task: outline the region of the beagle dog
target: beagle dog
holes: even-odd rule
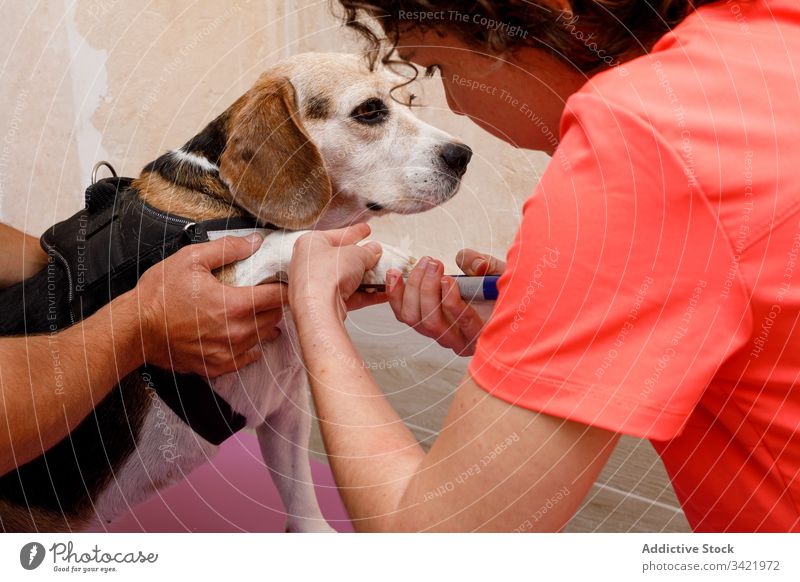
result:
[[[469,148],[444,132],[420,121],[391,95],[404,80],[384,68],[371,71],[357,55],[311,53],[289,58],[263,74],[249,91],[180,148],[167,152],[146,166],[131,186],[148,206],[197,222],[238,217],[254,217],[260,226],[277,227],[253,256],[217,274],[227,284],[241,286],[273,281],[288,271],[294,241],[307,230],[343,227],[389,213],[410,214],[428,210],[450,199],[457,191],[472,154]],[[91,427],[80,427],[46,455],[0,478],[0,528],[9,531],[74,531],[116,518],[164,487],[176,482],[213,456],[219,446],[202,438],[149,387],[150,378],[140,370],[124,380],[90,416]],[[308,440],[312,424],[305,372],[290,316],[286,316],[278,340],[262,344],[262,359],[236,373],[213,379],[210,387],[256,432],[263,457],[285,505],[288,531],[305,532],[332,531],[320,512],[314,491],[308,455]],[[382,282],[389,267],[409,271],[415,260],[385,245],[383,257],[364,282]]]

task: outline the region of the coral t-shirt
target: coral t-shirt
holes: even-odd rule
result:
[[[531,410],[651,440],[663,460],[689,522],[696,531],[800,531],[800,191],[800,4],[794,0],[723,1],[700,8],[654,46],[652,53],[597,75],[568,100],[561,122],[559,146],[533,196],[525,203],[523,222],[508,255],[508,270],[499,282],[500,298],[480,340],[469,371],[476,382],[494,396]]]

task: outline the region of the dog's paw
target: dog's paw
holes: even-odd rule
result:
[[[377,265],[372,269],[366,272],[362,281],[365,284],[384,284],[386,280],[386,274],[388,270],[393,269],[400,271],[404,275],[408,275],[411,271],[417,262],[417,259],[390,245],[380,243],[383,250],[381,257]]]

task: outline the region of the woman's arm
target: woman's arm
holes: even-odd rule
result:
[[[290,275],[290,299],[328,454],[344,500],[357,529],[379,531],[428,530],[559,530],[572,516],[607,459],[617,439],[615,434],[525,410],[494,398],[478,387],[468,376],[461,382],[439,438],[427,455],[386,400],[349,339],[342,320],[344,302],[356,288],[365,270],[373,266],[378,256],[368,249],[340,245],[356,242],[368,234],[366,226],[309,235],[297,242]]]
[[[46,253],[41,249],[38,239],[4,224],[0,224],[0,278],[0,288],[9,286],[25,279],[36,273],[46,266],[48,258]]]

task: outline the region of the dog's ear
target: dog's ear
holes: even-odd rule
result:
[[[294,88],[286,78],[262,77],[253,88],[232,106],[227,144],[220,158],[220,176],[230,189],[236,203],[256,216],[260,221],[289,229],[301,229],[312,225],[331,200],[331,184],[320,153],[306,132],[299,117],[298,105]]]

